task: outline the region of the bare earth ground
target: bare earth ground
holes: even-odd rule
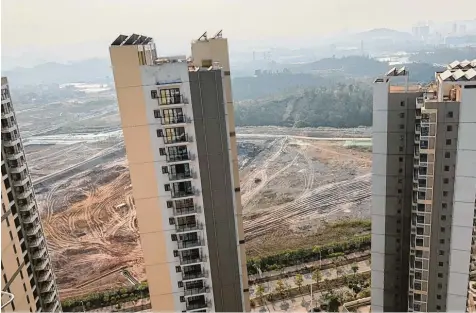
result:
[[[263,255],[278,251],[342,240],[362,232],[358,226],[342,229],[328,228],[328,223],[337,220],[369,217],[370,204],[370,152],[346,149],[341,142],[304,140],[287,137],[262,139],[239,137],[241,187],[244,211],[244,221],[248,257]],[[65,176],[61,176],[54,182],[35,187],[43,224],[61,293],[63,299],[69,297],[131,284],[120,272],[126,268],[139,282],[145,279],[142,253],[135,218],[135,210],[131,202],[130,180],[123,152],[119,152],[86,168],[80,168]],[[28,146],[26,150],[33,179],[59,171],[105,149],[111,145],[80,143],[71,145]],[[365,136],[354,131],[308,130],[305,134],[317,137],[330,134],[334,137]],[[292,131],[292,135],[303,136],[303,130]],[[285,129],[278,128],[275,132],[284,135]],[[260,128],[258,133],[266,133],[266,128]],[[268,133],[275,134],[274,129],[268,129]],[[248,128],[244,133],[253,132]]]

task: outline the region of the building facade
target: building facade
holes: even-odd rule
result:
[[[2,219],[1,223],[2,239],[2,291],[14,296],[14,298],[9,304],[2,308],[2,311],[59,312],[61,308],[55,281],[55,277],[49,256],[38,210],[19,131],[11,101],[7,78],[2,77],[1,98],[1,149],[2,197]],[[2,306],[5,299],[2,293]]]
[[[471,250],[474,243],[474,227],[476,191],[476,83],[475,61],[452,62],[446,71],[435,73],[435,82],[428,86],[407,86],[408,72],[404,69],[394,69],[374,81],[373,127],[372,208],[372,311],[410,311],[419,312],[442,311],[465,311],[471,286],[470,272],[475,269]],[[397,83],[403,78],[404,84]]]
[[[226,101],[225,73],[217,63],[210,67],[195,66],[184,56],[158,57],[152,38],[133,34],[129,36],[120,35],[110,46],[110,52],[135,205],[153,311],[243,311],[246,306],[243,294],[247,283],[242,281],[243,274],[242,265],[244,255],[240,255],[240,239],[235,197],[239,189],[239,178],[234,176],[232,157],[232,144],[230,137],[229,113]]]

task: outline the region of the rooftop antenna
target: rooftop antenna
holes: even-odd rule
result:
[[[203,40],[208,40],[207,35],[207,31],[206,31],[199,37],[198,41]]]
[[[222,38],[222,30],[219,30],[214,36],[213,38],[215,39],[220,38]]]

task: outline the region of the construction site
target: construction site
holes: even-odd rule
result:
[[[146,279],[125,152],[120,134],[112,132],[98,136],[69,135],[59,140],[60,144],[49,144],[47,138],[28,138],[36,142],[25,147],[41,213],[43,226],[53,261],[62,299],[83,295],[110,288],[132,286]],[[326,232],[326,225],[335,221],[368,219],[370,212],[370,178],[371,156],[369,149],[360,147],[359,143],[369,142],[366,130],[310,129],[298,131],[294,130],[261,127],[254,129],[237,129],[243,211],[247,253],[249,257],[266,255],[285,250],[314,245],[318,242],[333,241],[342,234]],[[357,235],[359,230],[349,229],[347,236]]]

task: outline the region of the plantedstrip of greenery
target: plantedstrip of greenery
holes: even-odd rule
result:
[[[260,258],[252,258],[247,261],[248,274],[252,275],[257,274],[257,267],[259,267],[262,272],[276,270],[281,268],[300,264],[333,257],[354,252],[368,250],[371,244],[371,235],[362,235],[347,241],[332,243],[320,246],[315,246],[311,248],[305,248],[293,250],[288,250],[272,255]]]
[[[70,312],[83,311],[83,304],[85,309],[90,310],[110,306],[132,301],[137,301],[141,299],[149,297],[149,290],[147,282],[143,282],[140,284],[135,286],[124,288],[116,289],[100,292],[92,293],[84,296],[67,299],[61,302],[63,311]]]

